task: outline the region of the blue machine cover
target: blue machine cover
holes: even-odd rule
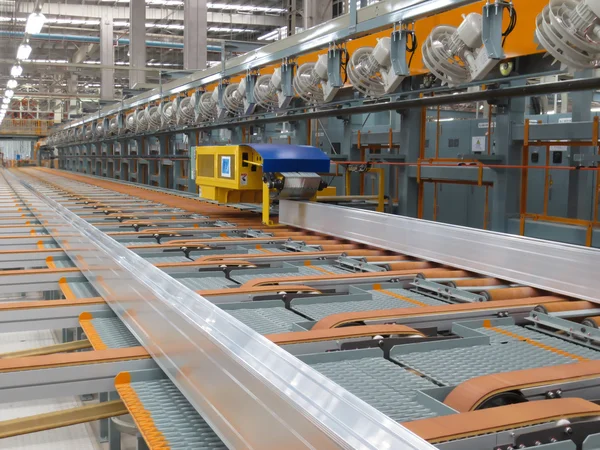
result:
[[[258,152],[261,156],[263,160],[263,173],[302,172],[317,172],[326,173],[330,172],[330,159],[323,151],[318,148],[312,146],[292,145],[264,144],[244,144]]]

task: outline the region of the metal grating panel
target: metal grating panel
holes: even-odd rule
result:
[[[153,264],[164,263],[173,263],[190,262],[191,260],[187,258],[183,255],[179,256],[163,256],[151,257],[143,258],[147,261]]]
[[[291,272],[271,273],[259,274],[255,273],[247,275],[237,274],[233,275],[231,278],[242,284],[248,281],[261,278],[281,278],[292,277],[315,276],[325,276],[335,274],[349,274],[349,271],[329,265],[323,265],[321,270],[308,266],[299,266],[297,272]]]
[[[418,390],[433,388],[437,386],[426,379],[412,373],[381,357],[376,358],[369,357],[357,359],[316,363],[310,365],[317,370],[355,395],[395,420],[402,422],[436,416],[437,414],[418,402],[416,392]]]
[[[229,287],[235,284],[232,281],[223,277],[191,277],[187,278],[175,278],[187,287],[193,290],[201,290],[220,289]]]
[[[137,340],[126,327],[121,320],[116,317],[110,318],[95,318],[91,320],[91,322],[102,341],[108,348],[125,348],[138,346],[140,345]]]
[[[301,300],[293,302],[291,308],[315,320],[319,320],[333,314],[341,313],[365,311],[384,309],[407,308],[417,307],[420,306],[377,291],[366,291],[372,294],[372,300],[336,301],[329,301],[324,300],[322,303],[302,304]],[[390,291],[418,301],[427,305],[443,305],[448,303],[446,303],[417,294],[411,292],[403,289],[388,289]]]
[[[429,306],[434,306],[447,305],[448,303],[435,299],[429,297],[409,290],[398,288],[387,288],[386,291],[415,300],[421,303],[424,303]],[[405,307],[413,307],[416,305],[410,302],[404,301],[393,296],[389,295],[384,292],[373,290],[368,290],[367,292],[371,293],[375,299],[382,298],[392,298],[400,302],[404,306],[395,306],[400,308]]]
[[[68,285],[74,295],[78,298],[84,298],[97,297],[98,295],[97,291],[93,287],[89,282],[85,281],[79,281],[75,282],[69,280]]]
[[[132,382],[131,385],[144,407],[149,413],[158,429],[164,436],[173,450],[179,449],[218,450],[227,448],[210,427],[169,379],[165,379],[138,382]]]
[[[262,335],[267,334],[280,333],[292,331],[292,325],[295,323],[305,321],[306,319],[283,307],[273,307],[269,308],[237,309],[226,309],[227,313],[239,320]]]
[[[464,348],[457,348],[434,350],[404,354],[391,355],[392,359],[404,364],[445,385],[456,385],[474,377],[503,372],[574,363],[577,362],[576,356],[591,359],[600,359],[600,352],[556,338],[515,326],[502,326],[496,328],[517,333],[540,342],[557,350],[553,351],[522,341],[496,333],[491,329],[480,328],[476,330],[489,334],[494,333],[499,336],[492,337],[492,345],[481,345]],[[566,352],[574,357],[565,356],[558,352]]]

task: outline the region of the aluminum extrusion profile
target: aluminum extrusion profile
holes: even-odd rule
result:
[[[330,42],[342,41],[351,37],[357,37],[389,27],[395,22],[410,21],[447,11],[451,9],[477,2],[479,0],[385,0],[357,11],[357,24],[354,31],[350,32],[350,14],[348,13],[282,40],[274,42],[225,62],[225,69],[220,65],[201,71],[166,84],[160,87],[118,103],[107,106],[96,113],[76,122],[62,126],[58,129],[66,129],[83,124],[95,119],[129,109],[214,82],[288,57],[327,47]]]
[[[600,303],[600,280],[597,269],[600,265],[600,250],[489,231],[481,230],[395,215],[316,203],[282,200],[279,205],[280,223],[342,238],[451,266],[578,298]]]
[[[46,195],[49,189],[39,182],[19,180],[31,193],[31,205],[54,237],[138,340],[143,344],[163,370],[210,425],[229,448],[276,449],[435,449],[431,445],[308,366],[140,257],[127,249]],[[13,185],[19,182],[10,174],[8,182]]]

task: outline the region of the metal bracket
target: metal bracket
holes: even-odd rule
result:
[[[290,103],[294,96],[293,82],[293,78],[294,68],[295,64],[291,62],[284,62],[281,66],[281,92],[277,92],[278,100],[278,105],[280,109],[284,109],[288,107]]]
[[[336,263],[340,265],[340,267],[352,270],[356,272],[384,272],[387,270],[383,267],[368,263],[362,260],[345,257],[341,257],[336,260]]]
[[[481,295],[467,291],[419,278],[415,278],[411,284],[411,285],[415,287],[415,291],[447,301],[455,301],[463,303],[474,303],[487,301],[485,297]]]
[[[283,249],[284,249],[296,252],[316,251],[320,250],[320,246],[308,245],[301,241],[288,241],[282,245]]]
[[[496,1],[493,3],[488,3],[483,7],[482,22],[482,37],[485,49],[490,59],[499,60],[506,58],[502,46],[503,34],[502,26],[504,8],[514,8],[512,4],[502,1]]]
[[[413,40],[414,38],[414,30],[410,30],[400,25],[400,29],[394,29],[391,35],[391,48],[390,55],[393,69],[396,75],[401,76],[409,76],[410,72],[406,58],[407,36],[409,34],[413,34]]]
[[[348,29],[350,34],[354,33],[356,31],[357,23],[357,2],[356,0],[352,0],[348,3],[350,3],[349,15],[350,21]]]
[[[246,80],[246,88],[244,102],[244,114],[247,115],[253,114],[256,107],[256,102],[254,96],[254,90],[256,81],[259,76],[255,73],[248,73],[245,78]]]
[[[259,230],[255,230],[249,229],[245,232],[245,235],[249,238],[266,238],[273,237],[273,233],[267,233]]]
[[[580,343],[584,343],[596,347],[600,345],[600,329],[579,324],[569,320],[535,311],[533,311],[525,319],[533,324],[534,328],[538,328],[542,331],[549,328],[556,331],[561,332],[561,338],[566,339]]]
[[[228,84],[220,83],[219,84],[216,89],[217,89],[218,98],[217,107],[218,115],[218,119],[224,119],[227,114],[227,110],[224,105],[223,101],[223,97],[225,89],[227,85]]]
[[[341,53],[340,48],[333,47],[328,50],[327,58],[328,80],[327,84],[333,88],[339,88],[343,86],[341,75]]]

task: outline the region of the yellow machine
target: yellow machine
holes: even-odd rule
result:
[[[272,225],[270,214],[271,201],[279,199],[313,199],[319,191],[323,191],[328,187],[318,173],[328,173],[330,169],[330,159],[317,147],[306,146],[263,144],[247,144],[243,145],[196,147],[196,183],[201,198],[225,204],[230,203],[262,203],[263,224]],[[329,188],[327,194],[332,193]]]

